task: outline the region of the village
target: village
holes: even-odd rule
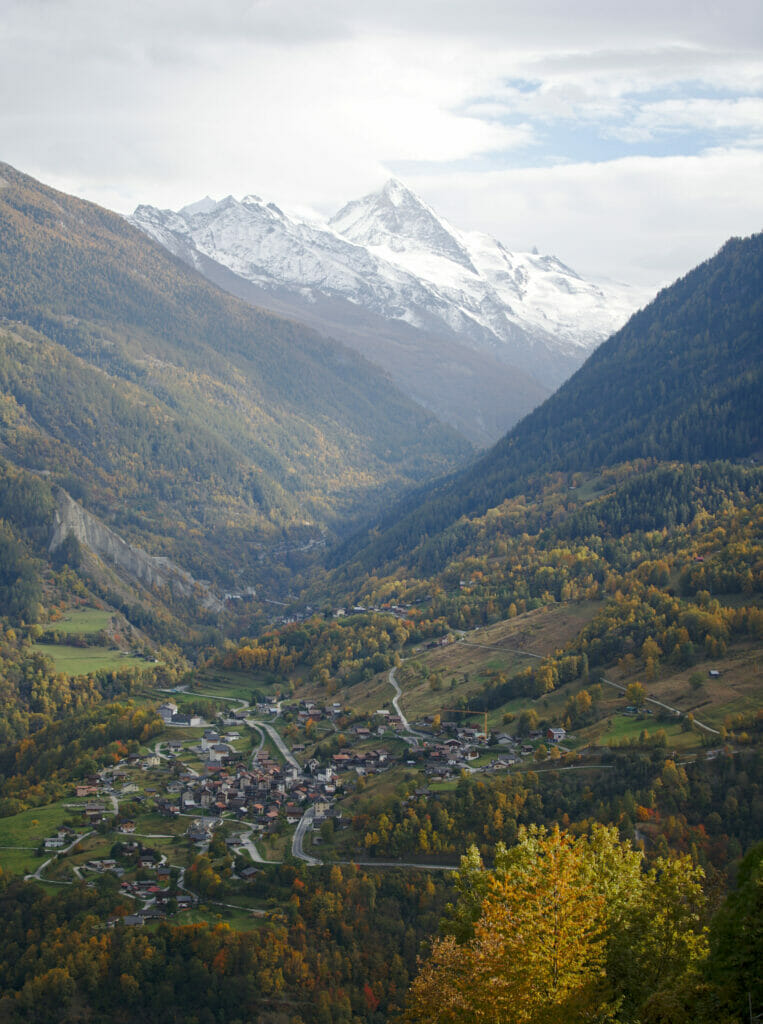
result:
[[[441,721],[440,716],[424,716],[410,724],[393,703],[368,715],[353,715],[340,701],[282,700],[266,697],[222,709],[210,723],[169,697],[156,708],[165,729],[144,749],[135,750],[78,783],[66,808],[71,818],[43,840],[40,848],[51,855],[34,873],[35,878],[61,882],[76,878],[94,885],[99,877],[111,876],[134,907],[120,918],[129,926],[195,909],[205,897],[189,884],[189,873],[199,858],[215,853],[226,876],[225,892],[246,893],[264,866],[290,857],[315,865],[337,856],[331,839],[349,827],[355,793],[372,778],[395,769],[428,786],[456,779],[463,773],[507,771],[535,753],[541,742],[558,746],[566,738],[563,728],[532,733],[521,741],[508,733],[490,734],[472,724]]]

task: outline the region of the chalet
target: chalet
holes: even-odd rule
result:
[[[209,749],[213,746],[220,743],[220,736],[216,730],[207,730],[203,735],[201,739],[201,749],[205,751]]]
[[[302,813],[299,807],[292,804],[288,804],[285,810],[287,824],[296,824],[302,816]]]
[[[98,794],[98,786],[90,784],[78,784],[75,789],[75,795],[80,798],[85,797],[94,796]]]
[[[321,798],[319,798],[313,803],[315,817],[314,820],[316,824],[325,819],[329,812],[331,807],[329,801]]]
[[[209,840],[211,834],[209,829],[205,824],[200,821],[194,821],[187,831],[186,834],[192,842],[205,842]]]
[[[173,701],[168,701],[159,706],[158,713],[162,720],[166,724],[171,724],[173,717],[178,713],[178,705]]]
[[[547,729],[546,738],[553,743],[560,743],[566,738],[566,730],[563,728],[552,728]]]
[[[138,911],[137,913],[144,921],[153,920],[164,919],[166,916],[165,912],[154,906],[149,906]]]
[[[46,850],[63,848],[69,840],[68,833],[64,833],[61,830],[54,836],[44,838],[44,847]]]

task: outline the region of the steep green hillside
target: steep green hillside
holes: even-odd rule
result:
[[[381,521],[381,535],[356,537],[336,553],[334,563],[353,562],[350,574],[405,557],[423,540],[432,540],[462,516],[480,515],[513,495],[527,491],[543,473],[586,471],[642,458],[688,462],[717,459],[740,459],[760,452],[760,399],[763,368],[763,233],[744,239],[733,239],[714,257],[659,294],[655,300],[598,349],[569,381],[472,466],[444,481],[423,489]]]
[[[227,576],[274,544],[305,543],[305,524],[314,538],[321,529],[341,530],[344,523],[370,517],[377,501],[393,496],[412,483],[446,470],[468,454],[468,444],[402,395],[380,374],[354,353],[286,320],[258,312],[212,286],[113,213],[52,190],[3,164],[0,169],[0,445],[8,458],[30,469],[47,471],[97,513],[147,548],[176,557],[197,574]]]

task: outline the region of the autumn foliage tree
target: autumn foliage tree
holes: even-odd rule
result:
[[[411,1024],[539,1024],[638,1020],[641,1009],[654,994],[684,978],[705,951],[701,873],[688,858],[662,862],[644,871],[641,854],[619,840],[616,829],[595,827],[590,835],[576,838],[557,829],[532,828],[520,830],[517,847],[496,849],[495,868],[486,872],[474,847],[464,859],[456,882],[461,896],[445,921],[446,936],[434,943],[432,952],[410,989],[405,1020]]]

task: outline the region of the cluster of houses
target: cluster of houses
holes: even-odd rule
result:
[[[489,739],[483,731],[472,727],[460,726],[447,721],[438,729],[434,729],[432,716],[427,716],[414,724],[421,737],[425,730],[432,735],[432,740],[423,740],[416,758],[425,760],[427,764],[426,771],[428,775],[440,778],[448,778],[467,768],[483,754]],[[563,742],[567,735],[564,728],[549,728],[544,731],[532,731],[524,740],[503,732],[491,736],[491,747],[497,746],[504,749],[491,763],[483,766],[487,772],[503,770],[521,762],[522,758],[534,754],[538,740],[557,745]]]
[[[263,752],[259,753],[250,768],[238,767],[234,770],[219,769],[200,776],[183,775],[179,781],[184,784],[178,799],[183,813],[190,814],[201,812],[214,818],[230,811],[240,820],[253,824],[255,831],[275,831],[281,823],[296,824],[310,805],[314,808],[315,819],[321,821],[330,813],[332,802],[337,790],[336,773],[332,767],[322,768],[317,761],[311,760],[302,771],[289,764],[280,765]],[[204,842],[209,840],[209,826],[195,821],[186,834],[195,842]]]
[[[303,725],[309,720],[315,721],[326,720],[335,721],[347,712],[339,701],[331,702],[324,705],[320,705],[314,701],[307,699],[294,703],[282,703],[281,711],[286,718],[291,716]],[[257,704],[257,711],[263,710],[268,711],[278,710],[273,703],[267,703],[263,705]]]

